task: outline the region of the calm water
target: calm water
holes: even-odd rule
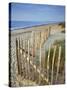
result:
[[[20,28],[32,27],[33,26],[45,24],[58,23],[56,22],[51,21],[43,22],[37,22],[25,21],[11,21],[11,24],[9,21],[9,28],[11,28],[11,30],[17,29]]]

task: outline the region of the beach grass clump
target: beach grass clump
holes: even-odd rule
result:
[[[59,46],[61,46],[61,51],[60,62],[59,73],[59,77],[57,78],[60,78],[60,74],[62,79],[64,79],[62,78],[64,74],[63,75],[63,71],[65,74],[65,40],[61,40],[63,41],[57,41],[53,44],[56,45],[57,49],[56,47],[56,51],[54,61],[53,71],[54,73],[53,72],[54,78],[56,78],[57,68],[58,64],[58,60],[59,50]],[[53,58],[54,48],[51,48],[50,51],[49,62],[49,79],[51,80],[52,66],[52,62]],[[47,50],[46,52],[45,56],[46,54],[45,60],[45,62],[44,69],[48,70],[47,69],[47,60],[48,54],[49,52]],[[60,81],[60,83],[63,83],[65,81],[63,80],[62,80],[63,82]]]
[[[61,26],[61,28],[65,28],[65,22],[61,23],[59,23],[59,26]]]
[[[60,45],[62,49],[61,52],[61,62],[63,63],[65,59],[65,40],[61,41],[56,41],[53,46],[56,45],[57,47],[55,56],[55,60],[57,63],[58,55],[58,50]],[[50,59],[49,57],[50,63],[50,68],[51,66],[53,56],[54,48],[51,48],[50,51]],[[48,53],[48,51],[46,51],[46,61],[47,61]],[[47,62],[46,62],[46,63],[47,63]]]

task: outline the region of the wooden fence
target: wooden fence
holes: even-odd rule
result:
[[[55,45],[48,48],[48,51],[45,51],[45,47],[42,49],[42,45],[43,45],[41,42],[41,35],[40,38],[39,44],[40,43],[37,49],[35,45],[36,43],[37,42],[33,41],[35,37],[28,39],[24,40],[22,39],[18,39],[17,37],[16,42],[16,56],[17,60],[18,74],[19,75],[22,77],[24,77],[26,79],[36,82],[36,84],[40,85],[53,84],[57,83],[58,82],[59,74],[60,65],[61,59],[61,53],[62,51],[61,46],[59,46]],[[58,54],[56,59],[56,53],[58,49]],[[35,57],[37,57],[37,51],[39,52],[38,54],[38,58]],[[42,54],[42,50],[44,51],[44,54]],[[32,43],[31,45],[30,41],[31,39]],[[38,59],[38,62],[36,62],[37,60]]]

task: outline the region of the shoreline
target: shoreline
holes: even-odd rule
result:
[[[44,25],[44,24],[30,27],[22,28],[17,29],[13,30],[9,30],[10,37],[12,34],[12,36],[17,35],[19,35],[25,33],[29,33],[33,31],[34,32],[40,31],[38,32],[42,31],[40,32],[47,32],[48,30],[52,33],[59,32],[60,31],[64,31],[64,26],[62,29],[62,25],[64,25],[64,22],[60,23],[58,23],[48,24]]]
[[[64,22],[55,22],[57,23],[53,23],[43,24],[35,25],[31,26],[23,27],[11,28],[8,29],[11,31],[12,31],[20,29],[24,29],[36,27],[41,26],[53,25],[55,24],[66,23]]]

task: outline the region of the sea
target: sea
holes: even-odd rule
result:
[[[59,22],[53,21],[49,21],[43,22],[39,22],[35,21],[37,22],[31,21],[9,21],[9,29],[12,30],[16,30],[22,28],[26,28],[34,26],[42,25],[51,24],[57,23]]]

